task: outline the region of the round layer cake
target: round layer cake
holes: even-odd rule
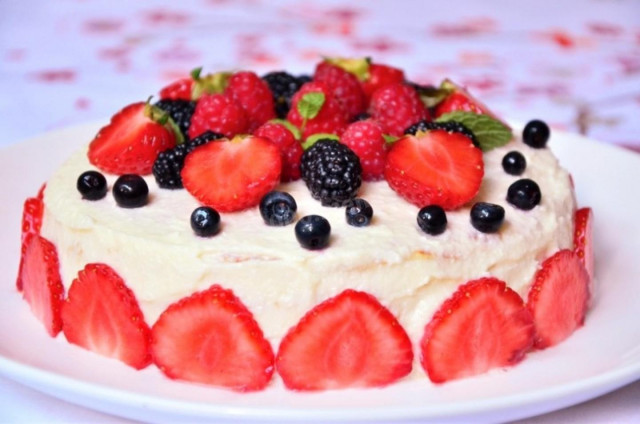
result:
[[[447,80],[436,91],[405,82],[402,71],[357,60],[369,73],[359,74],[350,62],[325,60],[319,64],[311,83],[281,72],[260,77],[247,71],[193,78],[165,88],[155,106],[138,102],[121,109],[93,140],[56,171],[37,198],[28,198],[24,209],[22,259],[17,287],[52,337],[62,331],[69,342],[141,369],[153,363],[169,377],[245,391],[265,389],[278,375],[289,389],[306,390],[383,386],[411,376],[439,383],[518,363],[530,350],[560,343],[585,321],[592,267],[590,208],[577,209],[572,180],[547,146],[550,130],[542,121],[533,121],[516,134],[462,88]],[[261,205],[272,197],[292,199],[278,205],[294,215],[278,226]],[[309,216],[322,224],[319,244],[310,243],[301,226]],[[353,222],[347,212],[356,203],[366,210],[367,201],[374,215]],[[194,219],[195,210],[214,224],[205,232]]]

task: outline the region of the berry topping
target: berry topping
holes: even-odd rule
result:
[[[301,175],[314,198],[321,201],[323,206],[343,206],[356,196],[362,180],[362,170],[358,156],[347,146],[331,139],[321,139],[314,143],[303,155],[301,161]]]
[[[21,242],[24,242],[28,234],[34,233],[39,235],[42,224],[42,221],[44,206],[42,199],[38,197],[35,198],[27,198],[24,203],[23,209],[21,233]]]
[[[79,177],[76,185],[78,190],[82,196],[83,199],[92,200],[98,200],[104,198],[107,192],[107,181],[102,173],[91,170],[82,173]]]
[[[355,198],[348,203],[345,210],[346,220],[348,224],[354,226],[359,227],[368,226],[370,223],[373,216],[373,209],[369,203],[365,200],[361,198]]]
[[[253,136],[243,137],[239,136],[231,140],[223,140],[213,143],[209,143],[196,149],[186,157],[181,176],[185,189],[204,205],[209,206],[220,212],[231,212],[243,210],[258,205],[261,198],[278,184],[282,167],[281,162],[281,155],[277,146],[265,139]]]
[[[335,97],[331,89],[321,82],[317,81],[305,83],[292,99],[292,106],[287,116],[287,120],[302,130],[302,139],[305,139],[311,135],[319,133],[330,134],[338,134],[342,133],[348,122],[347,115],[343,108],[341,103]]]
[[[462,123],[455,121],[436,122],[422,120],[412,125],[404,131],[404,134],[411,135],[416,135],[418,131],[425,132],[431,130],[442,130],[451,133],[458,133],[468,137],[476,147],[480,146],[473,132]]]
[[[191,124],[189,130],[189,137],[194,138],[207,131],[211,131],[222,134],[227,137],[231,138],[237,134],[245,133],[249,126],[249,121],[243,108],[234,100],[228,96],[223,94],[204,94],[199,100],[191,120]]]
[[[142,175],[150,174],[156,156],[162,151],[175,146],[176,140],[174,132],[166,127],[164,123],[168,117],[167,113],[149,105],[141,102],[132,104],[124,108],[112,117],[110,123],[100,130],[89,146],[88,156],[91,163],[106,172],[116,174],[136,173]]]
[[[519,176],[525,171],[526,167],[526,159],[520,152],[516,151],[511,151],[506,154],[503,158],[502,162],[502,166],[505,172],[511,175]]]
[[[295,200],[289,193],[278,191],[272,191],[263,196],[260,202],[259,209],[262,217],[265,223],[270,226],[286,226],[294,221],[297,209],[297,205]]]
[[[504,220],[505,215],[505,211],[502,206],[495,204],[483,202],[478,202],[473,205],[470,212],[470,219],[472,226],[482,233],[493,233],[498,232]]]
[[[367,120],[371,118],[371,115],[367,112],[362,112],[364,113],[359,113],[359,114],[352,118],[351,122],[355,122]]]
[[[35,317],[42,322],[50,336],[54,337],[62,330],[62,322],[60,313],[64,299],[64,290],[59,272],[59,262],[55,246],[46,239],[35,233],[29,233],[23,243],[21,259],[17,285],[22,291],[23,296]]]
[[[593,219],[593,213],[591,208],[585,207],[576,211],[575,218],[574,250],[580,259],[588,273],[590,278],[593,279],[594,273],[594,262],[592,225]]]
[[[247,71],[242,71],[233,74],[229,79],[224,93],[238,103],[244,111],[248,121],[248,126],[245,132],[252,132],[261,125],[271,119],[275,118],[275,113],[273,97],[268,84],[253,72]]]
[[[184,143],[159,153],[153,165],[152,171],[157,183],[161,188],[174,189],[183,188],[181,173],[186,156],[196,148],[213,140],[219,139],[225,137],[221,134],[210,131],[206,131],[197,137]]]
[[[435,130],[413,136],[409,135],[405,136],[394,143],[388,153],[385,171],[385,177],[392,188],[408,201],[419,207],[436,204],[447,210],[456,209],[471,200],[479,190],[484,172],[482,152],[471,143],[468,137],[455,133],[450,134],[441,130]]]
[[[286,387],[293,390],[308,391],[334,389],[353,387],[378,387],[387,385],[409,374],[412,368],[413,355],[411,342],[405,331],[394,316],[370,294],[349,289],[321,303],[308,312],[286,335],[281,342],[276,360],[277,369]]]
[[[113,269],[104,264],[88,264],[78,275],[69,288],[68,297],[62,308],[63,331],[69,342],[107,357],[115,358],[136,369],[142,369],[151,363],[150,344],[150,329],[146,323],[135,296],[122,279]]]
[[[280,150],[282,157],[282,161],[281,182],[293,181],[300,178],[300,161],[303,153],[303,149],[299,139],[300,134],[298,129],[287,121],[270,121],[259,127],[253,134],[256,136],[267,139],[274,143]]]
[[[520,179],[511,184],[508,190],[506,200],[518,209],[526,210],[530,210],[540,203],[541,199],[541,192],[537,183],[530,179]]]
[[[194,83],[194,79],[191,77],[186,77],[175,81],[170,84],[162,89],[159,94],[161,99],[176,100],[184,100],[189,101],[192,97],[192,90]]]
[[[141,176],[134,174],[126,174],[119,177],[115,182],[112,190],[114,198],[119,206],[125,208],[135,208],[144,206],[147,203],[149,191],[147,183]]]
[[[311,250],[317,250],[325,248],[329,243],[331,228],[329,221],[322,216],[314,215],[309,215],[300,219],[295,226],[295,232],[296,238],[302,247]]]
[[[536,333],[535,338],[535,347],[542,349],[552,346],[564,340],[578,328],[583,325],[589,300],[589,276],[577,254],[567,249],[557,252],[542,263],[542,267],[538,270],[528,296],[527,307],[533,315]]]
[[[370,119],[352,123],[346,129],[340,138],[341,142],[346,145],[359,157],[362,168],[362,179],[365,181],[373,181],[383,179],[384,175],[386,152],[386,145],[381,126],[375,121]]]
[[[547,124],[540,120],[533,120],[526,124],[523,130],[522,136],[524,143],[534,148],[544,148],[549,140],[550,134],[550,130]]]
[[[274,355],[271,347],[251,313],[241,301],[230,291],[215,285],[206,290],[195,293],[172,304],[162,313],[152,328],[152,348],[154,363],[170,378],[224,387],[243,392],[260,390],[266,387],[272,376],[274,368]]]
[[[172,120],[176,123],[182,134],[184,139],[189,139],[189,129],[192,117],[196,106],[196,102],[187,100],[175,99],[176,100],[168,99],[157,101],[154,106],[168,113]]]
[[[281,119],[286,118],[291,106],[292,97],[306,81],[304,81],[284,71],[278,71],[266,74],[262,78],[268,85],[272,93],[275,105],[276,116]]]
[[[444,232],[447,226],[447,219],[445,210],[441,207],[437,205],[430,205],[422,208],[418,213],[417,218],[417,222],[420,228],[426,233],[432,235],[438,235]]]
[[[460,286],[454,294],[442,304],[425,329],[420,345],[422,355],[421,363],[432,382],[440,383],[460,378],[481,374],[491,369],[514,365],[523,359],[533,342],[534,328],[532,318],[519,295],[503,282],[495,278],[480,278]]]
[[[220,228],[220,215],[215,209],[205,206],[195,208],[190,217],[190,225],[196,235],[203,237],[209,237],[217,234]]]
[[[362,82],[362,88],[367,99],[370,99],[374,92],[380,88],[388,85],[405,82],[405,77],[404,72],[400,69],[392,67],[388,65],[373,63],[371,63],[368,69],[368,78]]]
[[[445,114],[458,111],[470,112],[476,114],[483,114],[491,117],[497,119],[496,115],[489,110],[487,106],[474,97],[463,87],[447,79],[445,79],[442,83],[439,90],[446,93],[446,97],[442,101],[438,103],[435,109],[435,117],[439,117]]]
[[[339,66],[326,60],[317,65],[314,74],[313,80],[321,82],[331,89],[335,97],[342,105],[347,114],[347,118],[350,119],[364,111],[366,104],[366,99],[359,80],[355,75]]]
[[[373,118],[381,124],[384,133],[396,136],[401,136],[406,128],[421,120],[426,120],[430,118],[429,113],[414,88],[404,83],[396,83],[381,87],[373,93],[369,106],[369,112]]]

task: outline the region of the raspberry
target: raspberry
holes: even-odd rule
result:
[[[282,163],[281,182],[293,181],[300,178],[300,162],[303,152],[302,146],[288,127],[283,124],[272,122],[267,122],[258,128],[254,133],[255,136],[266,138],[278,146],[282,155]]]
[[[275,113],[273,97],[268,84],[253,72],[243,71],[231,75],[224,93],[235,100],[243,109],[248,119],[248,131],[252,132],[261,125],[271,119],[275,118]]]
[[[404,72],[400,69],[386,65],[373,63],[369,67],[369,76],[367,80],[362,82],[362,88],[368,101],[376,90],[390,84],[401,83],[405,80]]]
[[[341,134],[346,126],[348,122],[347,116],[341,104],[335,97],[330,89],[323,83],[315,81],[304,84],[302,87],[294,96],[292,100],[292,107],[287,116],[287,120],[302,129],[302,140],[313,134],[320,133]],[[317,113],[310,117],[305,118],[301,112],[301,101],[303,106],[311,93],[316,93],[324,97],[323,101],[315,106],[319,106]]]
[[[230,138],[237,134],[246,132],[248,125],[248,119],[242,107],[235,102],[232,98],[222,94],[204,94],[198,102],[192,118],[189,130],[189,137],[194,138],[208,130],[219,133]]]
[[[414,88],[403,83],[397,83],[385,86],[377,90],[373,93],[369,107],[369,112],[375,120],[379,122],[382,126],[384,133],[396,136],[402,135],[405,129],[421,120],[426,120],[430,119],[429,112],[420,99],[418,94]]]
[[[383,135],[381,126],[373,120],[370,119],[362,121],[358,121],[350,124],[342,135],[340,141],[356,153],[360,159],[362,167],[362,178],[366,181],[373,181],[382,179],[384,175],[386,153],[385,140]]]
[[[347,113],[349,120],[365,110],[366,105],[363,91],[359,81],[356,76],[338,66],[326,62],[322,62],[317,65],[314,76],[314,81],[318,81],[324,83],[329,87],[336,98],[342,103],[343,107]]]

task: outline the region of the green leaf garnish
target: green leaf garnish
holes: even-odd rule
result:
[[[397,141],[400,137],[395,136],[388,134],[383,134],[383,137],[387,146],[389,146]]]
[[[312,119],[316,117],[324,104],[325,100],[325,94],[321,92],[310,92],[303,95],[297,105],[297,109],[302,118],[306,120]]]
[[[463,111],[455,111],[441,115],[434,121],[438,122],[455,121],[461,123],[474,133],[482,151],[486,152],[494,148],[502,146],[506,144],[513,138],[513,134],[510,128],[498,120],[487,115]]]
[[[366,81],[369,77],[369,70],[371,62],[371,59],[367,57],[363,58],[325,58],[325,61],[332,64],[337,66],[356,76],[360,81]]]
[[[308,150],[313,144],[314,144],[318,141],[324,139],[330,139],[339,142],[339,138],[337,135],[328,133],[315,133],[317,134],[313,134],[306,139],[302,145],[304,151]]]

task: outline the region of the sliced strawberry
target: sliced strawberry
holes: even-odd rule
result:
[[[584,324],[589,298],[589,276],[578,255],[573,251],[566,249],[557,252],[542,263],[542,267],[536,273],[533,284],[528,295],[527,306],[534,318],[536,332],[535,341],[535,348],[543,349],[557,344],[567,338],[578,328]]]
[[[26,247],[25,240],[29,234],[40,234],[40,229],[41,229],[44,205],[39,191],[39,196],[35,198],[27,198],[24,203],[23,209],[21,235],[21,262],[19,268],[19,273],[22,268],[22,263],[25,256]],[[18,277],[16,284],[18,291],[22,291],[22,279]]]
[[[282,166],[280,149],[274,144],[263,138],[252,136],[243,138],[237,137],[230,141],[226,140],[209,143],[196,149],[186,157],[181,174],[183,184],[187,191],[202,203],[215,209],[220,212],[229,212],[238,211],[258,205],[261,198],[279,183]]]
[[[146,104],[141,102],[128,105],[112,117],[110,123],[100,130],[89,146],[88,156],[91,163],[106,172],[116,174],[125,174],[130,173],[142,175],[146,175],[151,173],[154,161],[160,152],[175,146],[176,142],[174,133],[162,124],[153,121],[163,114]]]
[[[450,93],[435,107],[435,116],[436,118],[444,114],[456,111],[463,111],[487,115],[497,120],[505,125],[507,124],[500,119],[484,104],[473,96],[463,87],[446,78],[441,84],[440,89]]]
[[[296,180],[300,178],[300,165],[303,149],[301,144],[297,137],[300,135],[298,130],[285,120],[281,122],[268,122],[260,126],[253,134],[256,136],[264,138],[269,140],[279,147],[282,157],[282,164],[281,181],[286,182]],[[296,137],[293,131],[297,133]]]
[[[175,81],[163,88],[161,90],[159,94],[161,99],[180,100],[192,100],[192,90],[194,83],[194,79],[191,77],[186,77]]]
[[[532,346],[534,333],[533,320],[521,297],[503,282],[495,278],[487,277],[468,282],[460,287],[451,297],[444,302],[427,325],[420,344],[422,356],[421,363],[432,382],[439,383],[480,374],[494,368],[511,366],[523,359],[526,353]]]
[[[17,286],[22,289],[23,296],[29,305],[33,314],[43,323],[48,333],[54,338],[61,331],[62,327],[60,312],[64,298],[64,289],[59,272],[59,262],[55,246],[49,241],[35,233],[28,233],[24,243]]]
[[[400,69],[383,64],[371,63],[368,70],[368,78],[364,81],[361,84],[367,100],[371,98],[372,94],[378,89],[391,84],[401,83],[405,81],[405,73]]]
[[[43,183],[39,190],[37,194],[37,198],[40,200],[43,200],[44,194],[44,192],[46,188],[46,183]]]
[[[395,136],[401,136],[408,127],[422,120],[429,120],[430,116],[429,111],[422,102],[415,88],[405,83],[395,83],[383,86],[373,93],[371,99],[369,106],[369,112],[371,117],[380,123],[385,134],[389,134]]]
[[[142,369],[151,363],[150,346],[150,329],[146,323],[135,296],[118,274],[108,264],[87,264],[80,272],[69,288],[68,297],[62,308],[63,331],[69,342],[104,356],[117,359],[136,369]]]
[[[227,95],[221,94],[203,94],[198,102],[190,123],[189,132],[189,138],[193,139],[207,131],[213,131],[224,135],[229,138],[247,131],[249,123],[248,119],[241,105]]]
[[[465,204],[475,196],[479,190],[484,172],[483,158],[481,150],[475,147],[469,138],[459,133],[450,133],[440,130],[433,130],[413,136],[408,135],[395,142],[387,155],[385,177],[391,188],[397,192],[408,201],[420,207],[435,204],[447,210],[455,209]]]
[[[576,211],[575,218],[574,250],[585,267],[592,281],[594,274],[593,236],[592,231],[593,213],[591,208],[585,207]]]
[[[349,289],[338,295],[319,304],[306,314],[287,334],[281,341],[276,360],[277,369],[287,387],[294,390],[321,390],[352,387],[377,387],[389,384],[405,376],[411,371],[413,358],[412,345],[408,336],[395,317],[371,295]]]
[[[251,313],[231,291],[215,285],[206,290],[194,294],[169,306],[161,315],[152,328],[152,349],[154,362],[169,378],[220,386],[239,391],[253,391],[263,389],[271,379],[274,367],[274,355],[271,347]]]
[[[224,93],[235,100],[243,109],[248,120],[248,125],[247,132],[251,133],[261,125],[270,120],[275,118],[275,109],[273,96],[269,88],[268,84],[253,72],[247,71],[235,72],[229,79]]]

